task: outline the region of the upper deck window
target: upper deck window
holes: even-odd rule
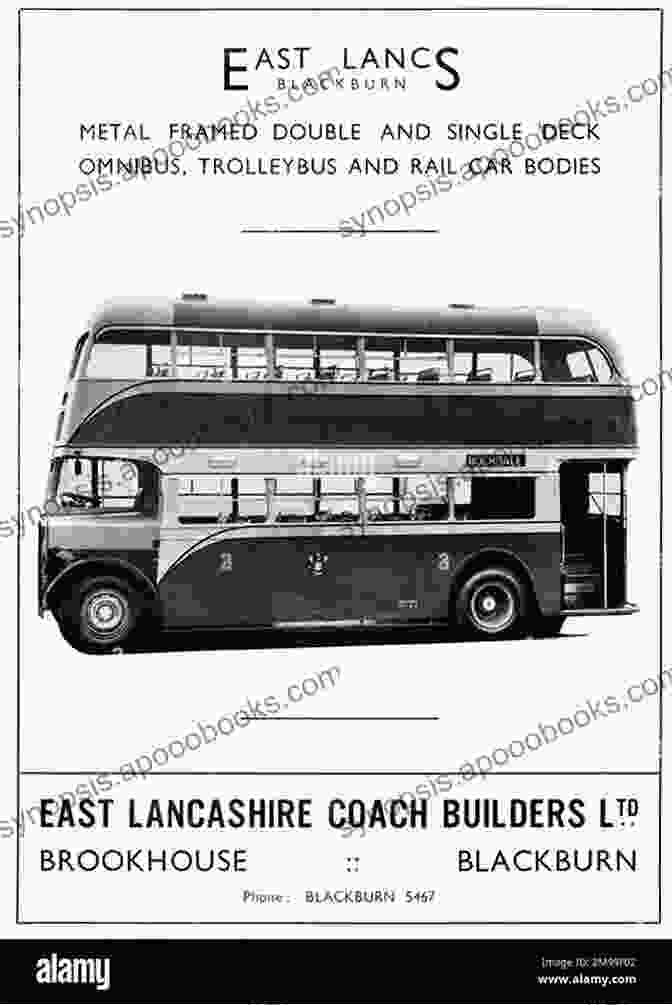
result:
[[[444,382],[450,380],[450,362],[449,341],[444,338],[410,338],[374,335],[366,337],[365,346],[366,376],[368,381],[392,381],[404,383]]]
[[[542,379],[547,382],[576,383],[609,383],[612,376],[612,367],[601,350],[587,342],[580,340],[548,340],[541,340],[541,359]]]
[[[313,380],[319,371],[320,360],[316,340],[313,336],[287,333],[276,335],[274,339],[275,363],[275,378],[298,381]]]
[[[144,378],[162,378],[231,381],[258,381],[262,380],[387,383],[519,384],[540,381],[555,383],[610,383],[615,372],[605,352],[584,339],[463,337],[459,338],[368,334],[265,332],[224,332],[199,330],[141,329],[102,332],[94,341],[86,366],[86,378],[140,380]]]
[[[267,376],[267,359],[264,336],[258,333],[215,333],[196,331],[172,331],[165,329],[159,330],[105,332],[96,338],[88,360],[85,376],[94,379],[135,379],[163,377],[184,379],[261,380]]]
[[[270,367],[273,378],[290,381],[319,380],[333,382],[353,381],[358,379],[361,365],[358,353],[357,338],[353,335],[328,334],[320,335],[281,332],[273,335],[272,344],[273,362]]]
[[[316,372],[317,379],[331,381],[351,381],[356,380],[359,374],[357,351],[357,341],[354,336],[334,335],[320,335],[315,337],[315,343],[317,355],[316,360],[317,365]]]
[[[146,375],[146,351],[144,346],[120,342],[116,336],[102,336],[96,342],[93,347],[87,363],[85,377],[95,379],[139,379]]]
[[[90,350],[84,373],[85,377],[93,379],[140,379],[165,370],[166,377],[170,361],[170,334],[167,330],[106,331],[97,336]]]
[[[454,378],[457,383],[508,383],[529,382],[535,380],[534,355],[534,344],[532,340],[514,340],[459,339],[455,341]]]

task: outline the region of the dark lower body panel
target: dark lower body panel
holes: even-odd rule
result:
[[[484,538],[472,533],[355,537],[314,537],[237,540],[224,536],[194,550],[168,570],[159,585],[160,610],[166,628],[246,626],[305,625],[312,623],[372,624],[442,621],[450,618],[454,591],[474,559],[492,566],[510,563],[518,567],[522,581],[531,585],[540,613],[556,616],[562,612],[561,569],[561,533],[502,533]]]

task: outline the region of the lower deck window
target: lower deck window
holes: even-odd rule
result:
[[[408,477],[370,478],[366,480],[366,507],[368,520],[407,521],[486,520],[530,519],[534,517],[535,507],[534,477],[463,476],[451,477],[441,474],[428,474]]]
[[[267,497],[266,480],[262,477],[248,477],[244,478],[208,476],[181,478],[179,497],[179,518],[182,523],[253,522],[263,523],[266,519],[267,509]]]
[[[532,519],[535,514],[535,480],[533,476],[517,477],[491,475],[453,476],[438,473],[412,476],[372,476],[360,479],[347,476],[330,476],[314,478],[303,476],[258,477],[254,476],[227,477],[205,476],[181,479],[179,498],[179,518],[182,523],[244,522],[305,523],[334,523],[357,522],[365,518],[367,523],[423,521],[518,520]]]
[[[535,508],[534,479],[530,477],[501,477],[474,476],[455,480],[455,518],[459,520],[489,520],[530,519],[534,516]]]

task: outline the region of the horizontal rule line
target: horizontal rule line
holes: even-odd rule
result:
[[[441,775],[453,777],[464,777],[465,772],[447,771],[439,769],[427,769],[423,771],[394,770],[376,771],[331,770],[315,771],[170,771],[160,770],[153,772],[153,776],[190,776],[194,777],[218,776],[253,777],[276,776],[283,777],[358,776],[424,777],[428,775]],[[469,777],[543,777],[658,777],[659,771],[528,771],[498,772],[477,773],[469,773]],[[19,774],[23,776],[83,776],[101,774],[108,776],[125,776],[129,773],[116,770],[91,769],[87,770],[22,770]]]
[[[637,919],[609,920],[592,920],[580,919],[572,921],[519,920],[513,919],[497,921],[488,920],[476,921],[340,921],[333,920],[323,921],[281,921],[273,923],[289,926],[339,927],[374,926],[396,926],[425,927],[435,925],[446,926],[463,925],[467,926],[544,925],[570,926],[596,924],[613,926],[632,925],[660,925],[660,917],[654,920]],[[66,925],[74,927],[109,925],[185,925],[189,926],[210,925],[269,925],[269,920],[257,921],[248,920],[230,921],[225,920],[219,921],[209,920],[195,921],[138,920],[120,921],[116,920],[98,921],[83,921],[28,920],[18,919],[17,924],[26,926],[53,925]]]
[[[60,8],[25,7],[19,8],[19,13],[30,12],[49,13],[63,11],[70,13],[89,12],[156,13],[208,13],[253,12],[275,13],[279,10],[286,12],[327,14],[332,12],[343,13],[469,13],[527,12],[542,13],[591,13],[615,13],[619,14],[638,13],[660,13],[661,7],[637,7],[633,8],[611,7],[590,8],[536,6],[532,7],[510,6],[493,7],[487,6],[474,7],[458,5],[438,8],[398,7],[391,10],[382,8],[342,8],[338,7],[324,8],[261,7],[255,8],[239,8],[235,7],[219,8],[145,7],[124,8],[110,7]]]
[[[240,233],[257,235],[266,234],[335,234],[352,236],[382,234],[440,234],[439,229],[412,228],[404,229],[388,229],[378,228],[374,229],[350,228],[272,228],[268,229],[260,228],[243,228]]]
[[[303,716],[298,715],[285,717],[277,716],[251,716],[249,721],[306,721],[319,722],[323,721],[366,722],[392,722],[439,721],[439,716]]]

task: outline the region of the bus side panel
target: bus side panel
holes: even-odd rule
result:
[[[273,619],[277,622],[304,620],[410,620],[445,615],[447,577],[442,581],[442,597],[435,598],[436,615],[427,606],[432,593],[431,585],[434,539],[386,535],[377,537],[365,535],[349,540],[319,536],[284,542],[277,553],[277,573],[272,601]]]
[[[196,439],[200,446],[292,446],[318,443],[391,446],[416,444],[509,445],[634,445],[636,441],[633,401],[623,393],[582,397],[517,395],[511,392],[488,396],[454,390],[441,394],[389,394],[376,396],[365,394],[291,394],[292,384],[284,394],[180,393],[179,408],[174,408],[175,394],[158,386],[139,393],[123,392],[82,422],[69,439],[72,445],[139,445],[139,439],[154,446],[181,444]]]
[[[562,539],[560,529],[551,532],[511,533],[500,532],[490,535],[457,535],[445,538],[446,549],[450,554],[451,548],[455,559],[454,572],[457,577],[471,559],[485,558],[486,553],[495,552],[519,559],[528,571],[538,606],[542,615],[558,614],[562,608]],[[494,554],[492,560],[488,559],[488,564],[494,566],[498,563]]]
[[[360,598],[353,593],[353,571],[362,565],[361,538],[334,539],[308,536],[303,537],[233,540],[222,538],[195,550],[168,570],[159,585],[164,625],[170,627],[244,625],[268,625],[276,621],[338,620],[362,617]]]
[[[272,616],[270,607],[268,542],[261,540],[234,541],[219,539],[211,544],[197,549],[169,569],[159,584],[159,595],[164,626],[168,628],[209,627],[270,624]]]
[[[378,589],[366,607],[366,616],[398,620],[421,620],[446,618],[449,613],[449,598],[457,579],[471,560],[481,560],[494,567],[500,560],[496,555],[519,559],[529,572],[539,607],[543,614],[558,613],[562,608],[561,577],[562,544],[560,532],[509,533],[503,532],[488,534],[461,533],[457,530],[446,535],[418,535],[365,538],[362,578],[371,579],[371,569],[376,571]],[[492,553],[492,558],[486,558],[486,553]]]
[[[411,621],[447,618],[452,585],[467,561],[485,551],[518,557],[530,572],[541,613],[550,614],[561,610],[561,543],[560,532],[460,533],[459,529],[447,534],[375,534],[344,538],[307,533],[305,537],[241,540],[220,539],[196,550],[170,568],[159,585],[165,627],[217,627],[312,621],[347,620]]]

